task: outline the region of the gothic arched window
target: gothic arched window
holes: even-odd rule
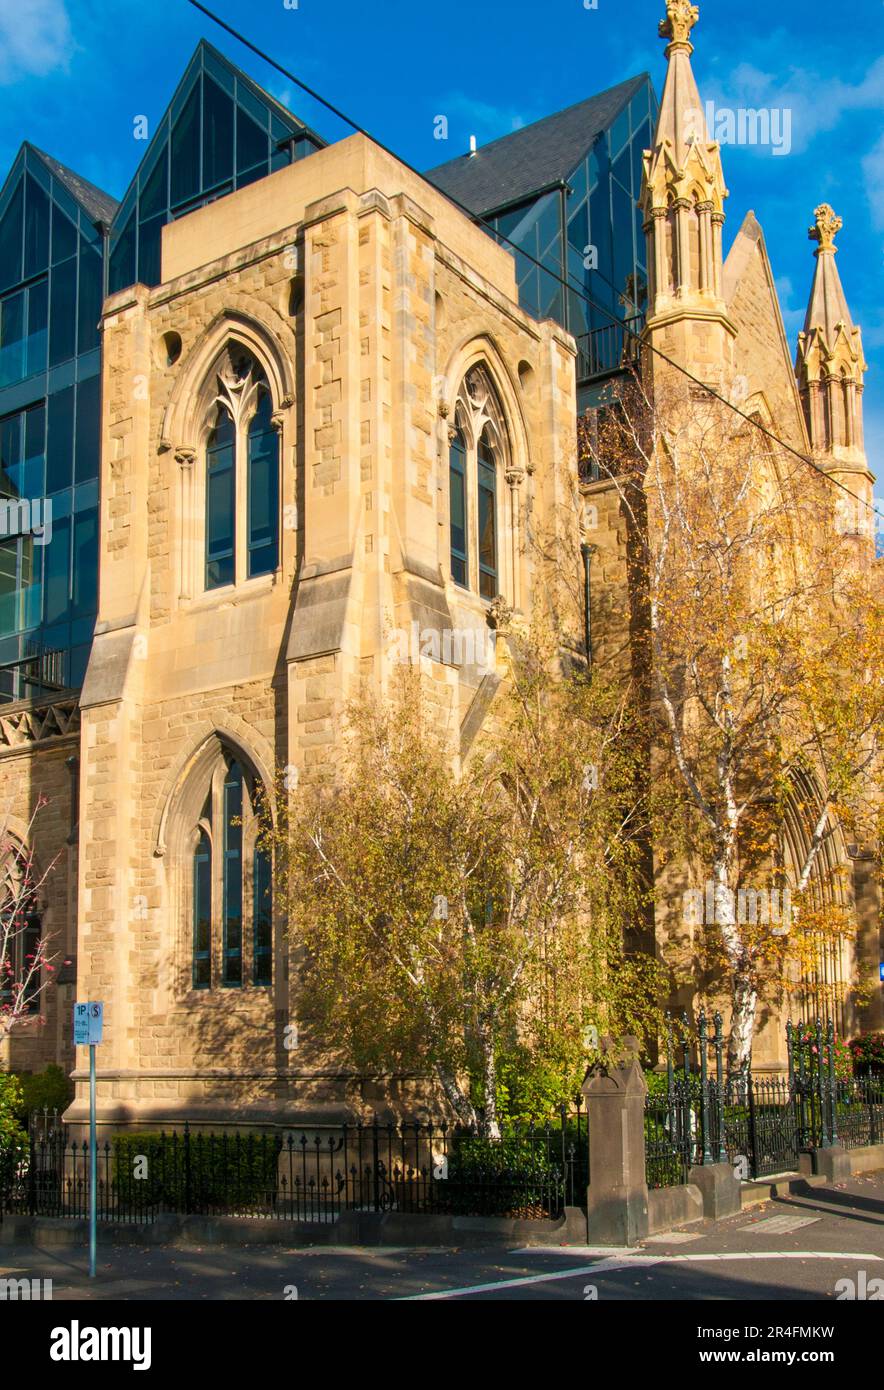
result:
[[[216,373],[218,391],[211,403],[205,449],[205,589],[210,590],[276,571],[279,559],[279,443],[269,385],[265,373],[251,354],[234,346],[228,348]]]
[[[192,833],[191,882],[192,988],[197,989],[269,986],[272,982],[272,889],[270,857],[260,843],[258,808],[260,785],[237,757],[223,751],[210,772],[209,785],[199,820]]]
[[[499,591],[499,504],[498,471],[508,465],[509,441],[503,414],[488,372],[482,365],[475,365],[467,374],[458,393],[454,427],[450,434],[449,475],[450,572],[455,582],[463,586],[476,588],[483,599],[494,599]]]

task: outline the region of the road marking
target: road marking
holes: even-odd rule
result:
[[[790,1215],[783,1214],[745,1225],[741,1229],[753,1234],[768,1234],[772,1235],[787,1234],[819,1221],[821,1217]]]
[[[680,1244],[689,1243],[704,1238],[705,1232],[682,1232],[674,1231],[672,1232],[655,1234],[645,1238],[642,1244]]]
[[[620,1259],[603,1259],[592,1265],[574,1267],[568,1270],[549,1272],[422,1294],[406,1296],[394,1301],[433,1301],[569,1279],[638,1268],[647,1268],[658,1264],[685,1263],[787,1260],[803,1259],[842,1260],[882,1262],[884,1256],[850,1252],[832,1252],[792,1251],[762,1252],[755,1251],[721,1254],[699,1253],[679,1255],[632,1256]],[[526,1251],[534,1253],[541,1247],[528,1247]],[[555,1247],[556,1253],[561,1254],[561,1247]]]

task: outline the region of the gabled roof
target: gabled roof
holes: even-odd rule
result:
[[[651,81],[645,72],[590,98],[480,147],[474,155],[465,154],[428,171],[424,178],[478,216],[525,200],[537,192],[567,179],[601,133],[610,126],[632,97]]]
[[[192,72],[204,54],[209,54],[212,60],[222,65],[252,92],[256,97],[270,108],[272,115],[289,128],[293,137],[307,139],[319,148],[325,147],[328,142],[284,106],[271,94],[205,39],[200,38],[160,119],[156,124],[154,134],[135,170],[117,210],[121,218],[129,214],[128,201],[130,193],[137,186],[140,170],[149,166],[155,149],[166,139],[166,120],[180,95],[190,84]],[[127,208],[123,214],[124,203]]]
[[[42,161],[54,177],[60,182],[87,213],[93,222],[99,221],[110,224],[118,206],[117,201],[71,169],[29,142],[25,143]]]

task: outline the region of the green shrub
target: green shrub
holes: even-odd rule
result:
[[[437,1208],[451,1214],[504,1215],[515,1217],[539,1217],[558,1209],[564,1194],[564,1178],[559,1164],[547,1154],[545,1137],[534,1142],[522,1136],[490,1140],[462,1134],[455,1140],[449,1155],[447,1182],[436,1184],[434,1196]]]
[[[162,1135],[156,1133],[118,1134],[112,1138],[112,1174],[121,1200],[172,1211],[227,1209],[265,1204],[269,1195],[276,1191],[278,1157],[282,1147],[280,1139],[273,1135],[232,1136],[191,1134],[187,1143],[182,1135]]]
[[[20,1078],[23,1098],[22,1105],[23,1113],[26,1120],[33,1112],[41,1112],[45,1109],[50,1112],[57,1110],[60,1116],[73,1099],[74,1089],[73,1084],[63,1069],[56,1064],[49,1064],[41,1073],[21,1074]]]
[[[21,1122],[23,1108],[22,1103],[22,1088],[20,1078],[13,1073],[0,1073],[0,1149],[4,1149],[26,1138]]]

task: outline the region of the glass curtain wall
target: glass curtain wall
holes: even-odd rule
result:
[[[259,179],[321,147],[322,141],[298,123],[206,44],[200,45],[155,133],[111,228],[109,292],[113,293],[137,281],[151,286],[159,283],[162,225]]]
[[[50,686],[79,684],[83,677],[96,615],[97,589],[98,459],[100,358],[98,325],[103,297],[103,238],[93,219],[34,147],[25,144],[0,195],[0,697],[17,698],[37,692],[41,680]]]
[[[0,193],[0,700],[18,699],[56,688],[79,687],[85,673],[97,611],[100,384],[99,321],[103,298],[138,281],[151,286],[159,282],[162,225],[313,152],[324,143],[206,43],[201,41],[120,205],[25,143]]]
[[[627,103],[607,130],[601,133],[568,178],[569,191],[553,190],[516,207],[499,210],[487,219],[496,230],[514,241],[520,304],[535,317],[553,317],[577,337],[581,352],[579,377],[585,379],[617,364],[617,354],[607,347],[607,339],[622,341],[622,334],[611,328],[611,314],[624,321],[644,315],[647,303],[647,277],[645,239],[637,203],[641,187],[643,151],[650,146],[659,108],[650,82]],[[534,256],[553,273],[548,275],[531,263],[524,253]],[[568,280],[567,293],[553,276]],[[591,348],[584,342],[591,335],[599,335]],[[584,294],[598,307],[587,304]]]

